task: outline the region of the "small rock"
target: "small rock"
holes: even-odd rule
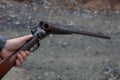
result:
[[[113,78],[109,78],[108,80],[115,80]]]
[[[40,80],[41,78],[39,75],[37,79]]]
[[[94,14],[98,14],[98,11],[94,11]]]
[[[63,42],[62,45],[62,47],[64,47],[68,46],[68,43],[67,42]]]
[[[18,21],[16,21],[15,24],[18,25],[21,23]]]
[[[32,16],[28,16],[29,21],[31,18],[32,20]]]
[[[47,72],[46,71],[44,75],[47,76],[50,74]]]
[[[36,11],[37,9],[37,7],[33,7],[33,11]]]
[[[3,16],[3,18],[9,17],[7,16],[9,15],[5,13],[1,16]]]
[[[117,15],[118,13],[119,15],[120,11],[116,11]]]
[[[49,37],[53,37],[53,34],[50,34]]]
[[[14,14],[10,14],[8,15],[12,18],[15,18],[19,15]]]
[[[112,23],[109,21],[105,21],[106,24]]]
[[[104,68],[103,70],[104,74],[108,74],[113,70],[110,68]]]

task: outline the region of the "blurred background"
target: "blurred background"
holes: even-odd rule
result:
[[[24,64],[19,67],[15,67],[5,76],[3,80],[120,80],[120,25],[120,1],[118,0],[0,0],[0,33],[1,35],[5,35],[9,38],[13,38],[25,35],[30,34],[31,29],[32,29],[41,21],[46,21],[51,22],[55,24],[59,23],[60,24],[68,26],[72,26],[77,29],[90,31],[91,32],[99,32],[103,33],[112,37],[112,39],[111,40],[107,40],[99,38],[92,37],[80,35],[51,35],[42,41],[41,40],[41,45],[39,49],[32,53],[30,55],[27,59]]]

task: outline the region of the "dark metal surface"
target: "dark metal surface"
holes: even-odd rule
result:
[[[101,33],[95,33],[86,31],[78,30],[70,28],[67,27],[69,26],[64,27],[66,26],[63,27],[62,25],[54,24],[47,22],[42,21],[39,23],[39,27],[44,30],[46,34],[45,35],[45,36],[49,34],[75,34],[88,35],[89,36],[102,38],[107,39],[112,39],[110,37]],[[44,36],[43,35],[43,37],[44,37]]]

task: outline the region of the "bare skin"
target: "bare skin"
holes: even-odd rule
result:
[[[0,54],[0,55],[3,59],[6,58],[16,51],[18,49],[28,40],[33,36],[31,35],[27,35],[25,36],[24,36],[12,39],[7,40],[7,41],[3,49]],[[18,54],[17,55],[16,66],[18,66],[22,64],[26,59],[30,52],[28,51],[22,51]]]

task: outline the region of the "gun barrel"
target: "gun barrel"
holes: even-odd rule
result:
[[[55,24],[50,23],[46,22],[40,22],[40,24],[41,28],[45,30],[47,33],[52,34],[78,34],[91,36],[96,37],[107,39],[112,39],[110,37],[101,33],[95,33],[87,31],[80,30],[76,30],[67,26],[58,25],[57,23],[57,25]]]
[[[102,38],[106,39],[110,39],[112,38],[108,36],[101,33],[95,33],[86,31],[80,30],[73,30],[72,32],[75,34],[87,35],[90,36]]]

